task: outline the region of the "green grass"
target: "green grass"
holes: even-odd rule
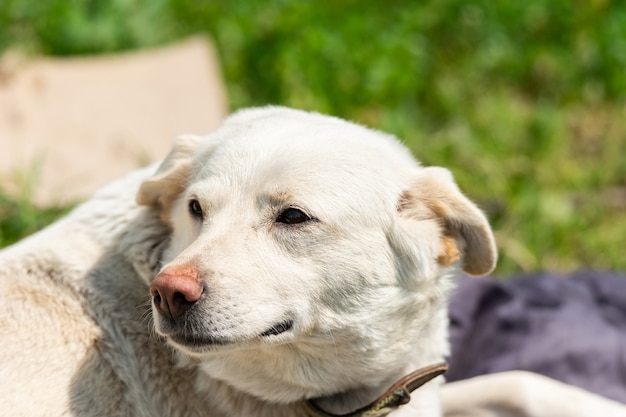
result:
[[[39,230],[68,212],[73,207],[37,207],[33,202],[34,190],[36,186],[39,173],[35,166],[35,169],[26,170],[22,172],[15,173],[12,178],[19,192],[15,193],[9,193],[0,191],[0,247],[8,245],[17,241]]]
[[[17,46],[27,53],[57,55],[96,54],[156,45],[197,33],[207,33],[215,39],[222,61],[232,108],[273,103],[330,113],[394,133],[404,140],[424,164],[450,167],[463,189],[486,210],[496,233],[501,254],[498,274],[540,269],[569,270],[581,268],[626,269],[626,95],[626,3],[611,1],[538,0],[527,2],[441,0],[377,2],[339,0],[325,4],[305,0],[239,1],[154,0],[149,2],[130,1],[6,0],[0,3],[0,49]],[[2,230],[15,221],[30,225],[20,229],[27,233],[39,226],[26,219],[6,218],[2,209]],[[3,198],[0,207],[17,207],[14,201]],[[0,236],[0,245],[9,243],[18,233],[7,239]]]

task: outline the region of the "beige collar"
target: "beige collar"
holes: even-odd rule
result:
[[[419,369],[403,377],[375,400],[369,404],[352,412],[341,415],[337,415],[326,412],[318,407],[312,400],[307,400],[302,403],[305,412],[308,417],[381,417],[386,416],[396,409],[410,401],[410,396],[411,392],[425,384],[434,378],[444,373],[448,367],[446,363],[440,363]]]

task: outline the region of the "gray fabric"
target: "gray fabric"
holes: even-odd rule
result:
[[[478,279],[463,276],[450,304],[452,356],[449,360],[450,369],[446,376],[449,382],[486,374],[510,370],[529,370],[577,386],[626,404],[626,276],[618,273],[605,273],[588,271],[566,276],[544,273],[514,277],[503,282],[492,278]]]

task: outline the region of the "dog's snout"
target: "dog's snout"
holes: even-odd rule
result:
[[[194,304],[199,300],[203,292],[203,287],[196,268],[188,266],[182,267],[171,267],[167,268],[160,273],[151,284],[150,290],[156,309],[162,314],[176,318],[180,317],[183,314]]]

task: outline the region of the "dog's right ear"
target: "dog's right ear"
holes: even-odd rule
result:
[[[144,181],[141,185],[136,196],[136,200],[139,205],[156,206],[160,208],[161,212],[161,216],[166,223],[170,224],[169,215],[172,204],[187,185],[191,171],[193,157],[196,150],[202,141],[201,137],[193,135],[184,135],[176,138],[172,149],[152,177]]]

